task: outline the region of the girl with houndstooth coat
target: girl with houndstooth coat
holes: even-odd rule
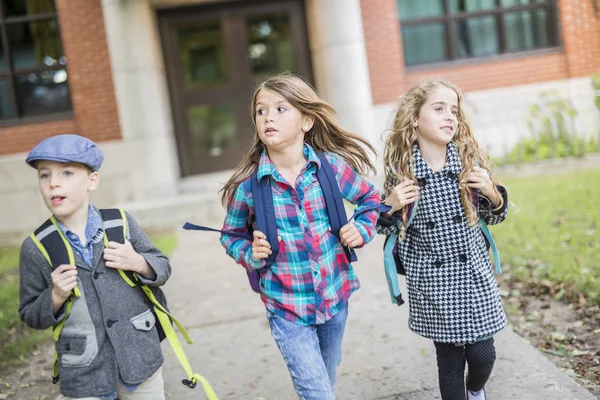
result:
[[[436,349],[440,389],[442,400],[486,400],[484,386],[490,375],[496,358],[493,336],[507,324],[485,239],[477,223],[480,217],[488,224],[497,224],[506,218],[508,206],[507,192],[494,176],[485,153],[478,145],[462,108],[462,95],[454,85],[440,81],[428,81],[411,88],[400,102],[392,131],[387,139],[385,151],[385,204],[389,205],[396,224],[389,227],[378,226],[379,233],[388,234],[399,230],[399,255],[405,268],[410,310],[409,327],[413,332],[433,340]],[[411,225],[405,229],[408,219],[409,207],[419,199]],[[468,365],[468,375],[465,383],[465,360]]]

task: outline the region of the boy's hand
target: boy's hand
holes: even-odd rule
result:
[[[51,274],[51,278],[53,286],[52,289],[52,302],[53,312],[55,315],[70,295],[72,290],[77,284],[77,271],[76,266],[63,264],[57,267]]]
[[[53,286],[53,295],[55,294],[59,299],[66,300],[69,296],[74,287],[77,285],[77,271],[76,266],[64,264],[59,266],[51,273],[51,277]]]
[[[392,213],[403,208],[405,206],[416,201],[420,197],[420,193],[421,187],[415,184],[414,180],[406,180],[393,188],[391,192],[385,201],[385,204],[390,206],[393,208],[389,211]]]
[[[483,195],[489,199],[495,206],[499,205],[502,201],[502,197],[496,189],[487,171],[480,167],[474,166],[470,173],[468,174],[467,179],[467,186],[471,188],[479,189]]]
[[[129,241],[125,239],[125,243],[121,244],[117,242],[110,241],[107,248],[104,249],[104,258],[106,267],[135,272],[149,279],[155,279],[156,276],[154,271],[147,263],[143,256],[137,253]]]
[[[343,226],[340,230],[340,240],[343,245],[352,248],[358,247],[364,244],[364,240],[358,229],[354,223],[355,222],[350,222]]]

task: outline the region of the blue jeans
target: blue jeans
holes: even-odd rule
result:
[[[336,400],[333,391],[337,377],[337,367],[341,361],[342,349],[342,341],[349,307],[345,304],[336,315],[324,324],[305,326],[284,319],[269,312],[268,317],[272,335],[288,367],[295,389],[301,400]]]

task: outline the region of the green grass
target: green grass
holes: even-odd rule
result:
[[[512,201],[519,211],[512,210],[507,220],[493,229],[503,264],[513,277],[519,280],[531,280],[535,281],[548,280],[554,284],[562,284],[563,289],[558,292],[557,298],[567,295],[573,298],[583,294],[588,301],[600,303],[600,170],[596,169],[563,174],[559,174],[529,178],[511,178],[503,180],[510,190]]]
[[[0,335],[3,339],[0,345],[0,368],[10,364],[16,360],[22,359],[34,349],[40,341],[51,338],[50,330],[42,331],[35,331],[28,328],[21,322],[18,315],[19,295],[18,268],[19,248],[9,248],[7,249],[0,249]]]
[[[15,248],[0,249],[0,339],[0,369],[4,368],[17,362],[26,360],[27,356],[42,342],[51,340],[51,329],[41,331],[31,329],[21,322],[18,314],[19,298],[19,286],[18,271],[19,249]],[[171,255],[177,244],[176,235],[172,232],[163,232],[152,234],[151,238],[156,246],[167,255]]]

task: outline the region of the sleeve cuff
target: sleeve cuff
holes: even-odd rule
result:
[[[494,209],[492,204],[488,198],[482,195],[479,196],[480,208],[488,210],[494,215],[502,215],[506,210],[508,206],[508,195],[507,191],[503,186],[497,185],[496,188],[501,196],[502,198],[502,204]]]

